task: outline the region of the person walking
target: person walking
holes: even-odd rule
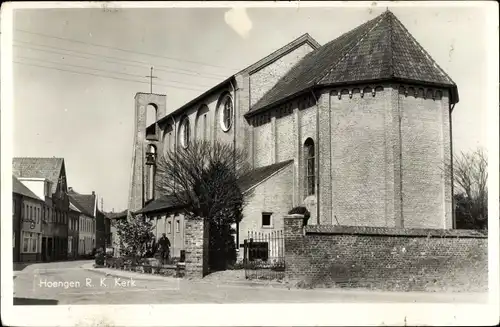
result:
[[[171,245],[169,239],[167,238],[165,233],[163,233],[162,236],[158,242],[158,243],[160,250],[162,266],[166,262],[168,262],[169,256],[169,249]]]

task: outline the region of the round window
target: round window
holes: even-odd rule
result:
[[[219,109],[220,115],[220,124],[223,131],[227,132],[231,128],[233,117],[233,107],[232,100],[230,96],[226,96],[222,102],[221,104],[221,108]]]
[[[180,142],[183,147],[186,148],[189,146],[190,140],[190,130],[189,119],[187,118],[185,118],[182,123],[180,129]]]

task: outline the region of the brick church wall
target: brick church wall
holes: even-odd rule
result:
[[[361,88],[334,90],[330,95],[331,143],[331,153],[322,153],[322,160],[331,161],[331,177],[332,183],[331,190],[324,190],[319,197],[333,195],[332,213],[324,212],[325,220],[334,215],[341,224],[354,225],[362,225],[393,227],[395,222],[390,221],[393,212],[386,212],[386,200],[390,203],[392,199],[386,199],[386,189],[392,189],[392,185],[385,185],[393,179],[393,171],[384,169],[390,162],[385,144],[391,141],[392,133],[386,133],[388,125],[392,125],[392,118],[390,109],[392,88],[381,89],[373,96],[370,89],[361,96]],[[327,133],[321,140],[329,143],[329,138]],[[323,109],[322,116],[328,113]],[[351,90],[352,96],[348,95]],[[324,120],[328,121],[327,115]],[[330,224],[336,222],[331,220]]]
[[[250,106],[252,106],[267,92],[296,64],[306,55],[314,49],[309,44],[305,43],[292,51],[259,70],[250,74],[250,87],[251,91],[250,102]]]
[[[302,215],[285,216],[285,257],[287,278],[301,286],[314,287],[348,286],[384,290],[413,291],[484,291],[488,290],[487,235],[477,231],[461,230],[405,229],[371,227],[320,225],[303,227]]]
[[[401,114],[402,179],[402,196],[403,204],[402,219],[403,227],[411,228],[424,226],[428,228],[452,228],[451,195],[451,182],[450,173],[447,169],[451,159],[450,148],[449,111],[447,94],[435,96],[432,89],[429,95],[428,89],[407,87],[399,89],[398,95],[398,103]]]

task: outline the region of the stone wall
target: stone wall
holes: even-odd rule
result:
[[[201,278],[208,274],[209,270],[208,263],[209,230],[208,229],[209,225],[203,218],[195,217],[186,217],[185,222],[185,249],[186,253],[185,264],[185,275],[189,278]]]
[[[322,225],[304,227],[300,215],[285,216],[285,257],[287,278],[303,286],[317,287],[347,286],[386,290],[413,291],[484,291],[488,290],[487,277],[487,234],[478,231],[460,230],[418,229],[407,229],[372,227]]]

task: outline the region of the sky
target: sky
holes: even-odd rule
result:
[[[138,92],[149,92],[149,67],[154,66],[153,92],[167,95],[167,112],[173,111],[199,94],[307,32],[322,45],[383,12],[386,7],[343,8],[337,7],[299,8],[254,8],[234,10],[230,8],[100,9],[32,9],[15,10],[13,43],[14,73],[14,123],[13,156],[61,157],[65,159],[68,184],[80,193],[96,192],[103,200],[104,210],[125,210],[127,205],[131,165],[134,127],[134,95]],[[468,151],[487,146],[486,121],[488,95],[485,88],[487,76],[485,54],[488,46],[485,29],[486,8],[462,7],[448,8],[434,7],[389,7],[415,38],[458,85],[460,100],[453,110],[453,146],[455,151]]]

